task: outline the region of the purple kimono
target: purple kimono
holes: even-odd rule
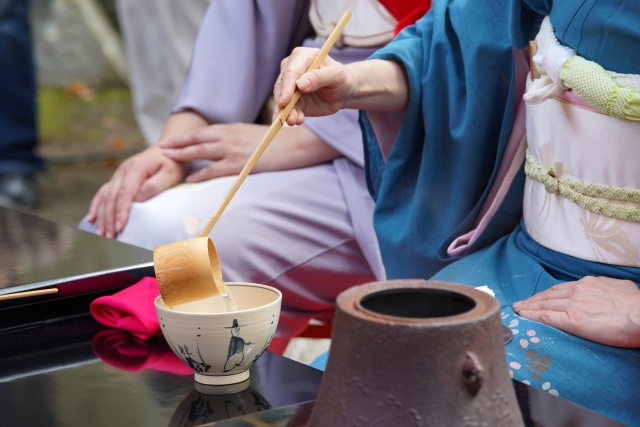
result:
[[[249,176],[210,234],[219,252],[224,280],[261,283],[275,286],[283,292],[283,308],[276,339],[292,337],[305,329],[310,319],[330,316],[336,296],[346,288],[385,277],[372,222],[374,203],[366,188],[362,138],[356,111],[345,110],[329,117],[307,119],[304,125],[345,156],[331,162],[294,170],[260,173]],[[294,0],[259,0],[251,2],[212,1],[204,19],[195,45],[189,72],[173,112],[193,109],[213,123],[254,122],[269,95],[280,69],[280,62],[297,45],[320,47],[320,41],[304,38],[310,31],[307,14],[307,3]],[[215,210],[235,178],[224,177],[196,184],[183,184],[166,191],[146,202],[133,204],[129,222],[117,239],[150,249],[170,242],[195,237]],[[346,47],[331,50],[331,57],[344,63],[366,59],[376,49]],[[79,227],[92,231],[94,226],[83,221]]]

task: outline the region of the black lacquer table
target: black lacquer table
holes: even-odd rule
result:
[[[157,338],[146,342],[136,339],[130,335],[117,344],[119,352],[112,352],[106,362],[99,358],[101,338],[105,333],[126,334],[113,330],[108,330],[88,316],[33,328],[0,333],[0,426],[76,427],[177,426],[188,427],[307,402],[315,399],[322,375],[320,371],[280,356],[266,352],[251,369],[250,388],[242,392],[220,396],[210,395],[196,391],[192,373],[185,375],[162,371],[167,367],[157,363],[158,355],[171,355],[168,345]]]
[[[30,215],[0,207],[0,295],[56,287],[60,292],[56,294],[0,301],[0,330],[43,324],[86,313],[88,305],[96,297],[130,285],[145,276],[154,275],[151,251],[78,230],[72,227],[61,225]]]
[[[542,391],[521,383],[514,381],[518,402],[523,413],[523,417],[526,427],[625,427],[626,425],[615,421]],[[206,424],[205,427],[306,427],[315,402],[306,402],[301,404],[275,409],[233,419]]]
[[[99,427],[106,426],[175,426],[188,427],[202,425],[221,427],[304,427],[320,385],[322,373],[316,369],[268,352],[263,355],[251,369],[250,388],[244,392],[215,397],[195,390],[193,376],[164,372],[161,364],[156,363],[157,355],[169,352],[169,347],[159,339],[143,342],[127,334],[105,328],[87,316],[39,327],[0,333],[0,426],[70,427],[75,426]],[[619,423],[550,394],[518,382],[513,382],[527,427],[622,427]],[[105,334],[121,334],[118,350],[105,361],[99,358],[101,337]]]
[[[126,333],[107,329],[88,316],[89,303],[95,298],[134,283],[142,276],[153,275],[152,252],[0,207],[0,294],[51,287],[60,288],[60,294],[0,302],[0,427],[37,426],[41,427],[164,426],[269,427],[304,427],[320,385],[322,372],[267,351],[251,369],[250,389],[239,393],[217,396],[206,394],[207,390],[196,390],[193,376],[178,373],[170,362],[171,354],[168,345],[159,338],[143,342]],[[527,427],[619,427],[624,425],[522,383],[513,382]]]

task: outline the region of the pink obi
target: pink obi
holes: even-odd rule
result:
[[[571,97],[561,96],[535,105],[526,104],[526,131],[529,150],[537,162],[546,168],[552,169],[556,177],[615,187],[640,189],[640,174],[637,168],[637,154],[640,148],[640,122],[629,122],[614,118],[594,110],[583,103],[575,103]],[[556,251],[579,258],[602,263],[637,267],[639,263],[640,223],[609,218],[586,210],[559,194],[548,194],[543,184],[527,177],[525,189],[523,214],[527,230],[534,240],[544,246]],[[635,203],[614,201],[618,204],[640,207]],[[532,82],[527,78],[528,85]]]

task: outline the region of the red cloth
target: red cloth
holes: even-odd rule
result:
[[[397,35],[401,30],[407,26],[412,25],[419,19],[427,13],[431,7],[431,0],[379,0],[380,2],[398,22],[397,26],[395,27],[394,34]]]
[[[93,301],[90,307],[91,313],[96,320],[106,326],[125,330],[139,338],[145,340],[162,333],[158,322],[154,305],[155,298],[160,295],[159,289],[155,278],[147,277],[139,282],[113,295],[100,297]]]
[[[156,336],[162,335],[155,309],[154,301],[160,294],[156,279],[147,276],[139,282],[113,295],[100,297],[92,302],[90,308],[91,313],[98,322],[106,326],[126,331],[143,340],[147,340]],[[282,355],[292,337],[288,337],[277,337],[272,340],[268,350]]]
[[[134,372],[150,369],[180,375],[192,375],[194,371],[178,357],[174,353],[166,342],[161,338],[145,341],[135,337],[127,332],[120,330],[110,329],[102,331],[95,335],[92,341],[92,348],[95,354],[106,363],[118,369]]]

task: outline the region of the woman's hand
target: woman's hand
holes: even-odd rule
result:
[[[87,218],[89,222],[97,222],[97,233],[110,238],[115,238],[116,234],[122,231],[128,220],[131,207],[133,201],[142,202],[147,200],[163,191],[176,185],[182,181],[187,173],[189,165],[185,163],[180,163],[166,157],[159,146],[154,146],[124,161],[118,168],[110,180],[101,187],[92,200]]]
[[[290,56],[281,62],[281,71],[274,88],[274,98],[276,102],[274,117],[288,104],[298,88],[303,94],[285,121],[291,126],[302,124],[305,116],[321,116],[330,115],[341,109],[346,108],[393,112],[404,112],[408,102],[408,81],[405,70],[401,65],[393,61],[373,60],[352,63],[345,66],[327,56],[318,70],[306,71],[317,55],[318,49],[300,47],[295,49]]]
[[[159,146],[153,146],[123,162],[118,168],[110,180],[100,188],[92,200],[86,220],[92,223],[97,221],[97,234],[113,238],[124,228],[129,218],[129,213],[133,201],[142,202],[147,200],[163,191],[176,185],[182,181],[188,172],[189,164],[175,161],[165,156]],[[207,126],[208,122],[204,118],[194,111],[184,111],[179,113],[172,114],[167,121],[161,139],[162,140]]]
[[[514,304],[513,308],[520,316],[550,325],[575,335],[601,344],[618,347],[635,348],[640,347],[640,290],[634,282],[603,277],[585,277],[579,280],[556,285],[525,300]]]
[[[214,160],[211,164],[188,177],[186,182],[198,182],[218,177],[239,174],[268,130],[268,126],[252,124],[237,123],[211,125],[186,134],[165,140],[160,145],[168,158],[178,162],[190,162],[196,160]],[[326,162],[338,157],[340,153],[325,143],[305,126],[282,129],[276,136],[251,172],[261,172],[292,169],[310,166]]]
[[[290,126],[303,124],[304,116],[324,116],[333,114],[344,107],[346,102],[355,90],[354,76],[346,66],[327,56],[319,69],[306,72],[318,53],[320,49],[298,47],[293,50],[292,54],[281,62],[281,72],[274,87],[274,98],[276,105],[274,117],[288,104],[297,88],[304,93],[286,120]]]

